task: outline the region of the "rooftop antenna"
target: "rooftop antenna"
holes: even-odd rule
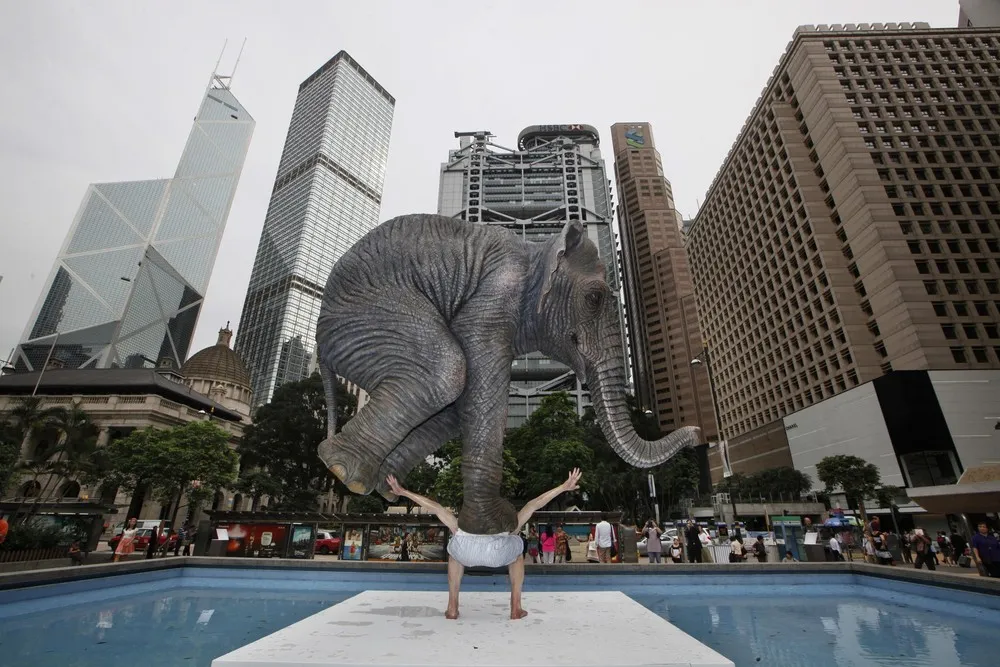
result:
[[[235,62],[233,66],[232,70],[228,78],[230,87],[236,71],[244,49],[246,44],[247,38],[245,37],[242,43]]]
[[[223,75],[219,73],[219,68],[228,44],[228,38],[224,43],[223,47],[212,74],[209,84],[211,88],[219,88],[229,90],[243,51],[246,43],[246,37],[244,39],[239,52],[237,58],[229,75]]]

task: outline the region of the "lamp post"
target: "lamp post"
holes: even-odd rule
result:
[[[712,373],[710,348],[707,344],[703,344],[703,349],[697,356],[690,361],[691,365],[696,367],[705,364],[717,427],[716,441],[720,451],[720,458],[723,464],[723,475],[728,478],[732,475],[724,445],[723,432],[715,383]],[[730,492],[732,503],[734,524],[737,516],[735,495]]]

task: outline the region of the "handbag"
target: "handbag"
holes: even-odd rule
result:
[[[958,564],[960,567],[969,568],[971,567],[971,558],[966,554],[962,554],[958,560]]]
[[[596,544],[596,540],[589,540],[587,546],[587,561],[598,562],[599,560]]]

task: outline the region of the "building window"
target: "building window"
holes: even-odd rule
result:
[[[957,363],[966,363],[967,361],[965,353],[964,348],[958,347],[951,348],[951,352],[953,356],[953,360]]]
[[[917,487],[955,484],[958,478],[957,466],[952,453],[944,451],[926,451],[900,455],[900,463],[910,487]]]

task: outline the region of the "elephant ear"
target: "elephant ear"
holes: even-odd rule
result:
[[[539,300],[539,309],[553,285],[556,273],[565,262],[566,255],[572,253],[582,242],[586,238],[583,224],[577,221],[571,221],[566,224],[561,231],[558,238],[551,245],[545,258],[545,277]]]

